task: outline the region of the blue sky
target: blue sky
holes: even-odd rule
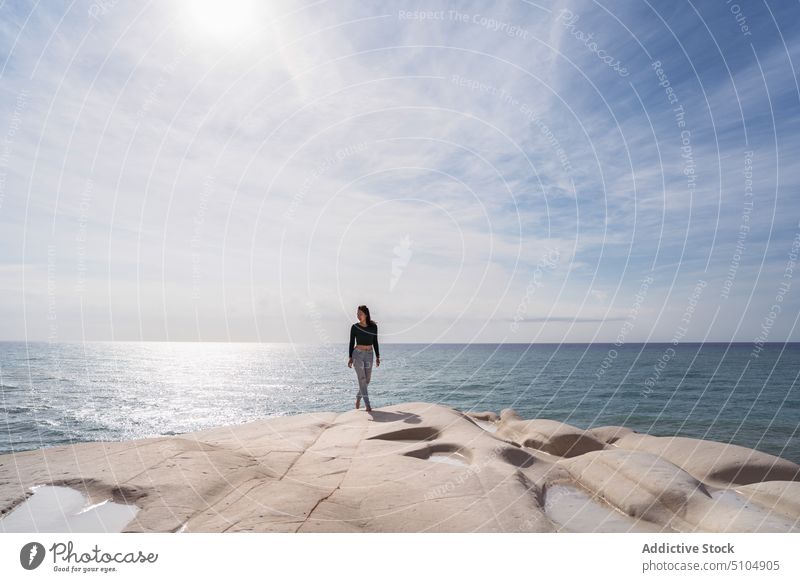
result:
[[[796,3],[568,2],[250,2],[109,2],[5,3],[0,8],[0,138],[0,339],[269,341],[344,342],[357,305],[365,302],[382,325],[383,341],[536,342],[629,341],[754,341],[799,341],[800,285],[786,269],[800,225],[798,186],[800,11]]]

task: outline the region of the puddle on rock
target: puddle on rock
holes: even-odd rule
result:
[[[598,532],[659,532],[663,530],[660,526],[637,520],[601,502],[592,499],[591,495],[579,488],[568,484],[554,484],[545,489],[544,506],[545,512],[549,519],[555,523],[560,531],[585,533]]]
[[[109,500],[91,505],[86,497],[80,492],[72,488],[61,486],[39,485],[31,488],[33,495],[16,507],[0,520],[0,532],[15,533],[119,533],[134,518],[139,509],[136,505],[119,504]]]
[[[449,464],[461,467],[469,467],[469,462],[465,456],[456,452],[434,452],[425,460],[441,463]]]
[[[800,531],[800,524],[786,516],[771,510],[756,503],[734,490],[721,489],[712,492],[711,497],[715,501],[714,508],[718,510],[728,510],[739,524],[747,529],[783,532],[795,532]]]
[[[493,433],[497,432],[497,424],[493,422],[482,420],[473,419],[476,424],[488,432]]]

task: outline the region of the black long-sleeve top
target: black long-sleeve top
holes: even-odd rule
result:
[[[355,345],[372,345],[377,358],[380,358],[379,349],[377,324],[374,322],[366,327],[361,326],[360,323],[354,323],[351,328],[350,332],[349,349],[349,356],[352,357],[353,352]]]

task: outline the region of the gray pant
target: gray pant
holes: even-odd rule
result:
[[[370,381],[373,362],[373,350],[365,350],[353,349],[353,365],[356,371],[359,385],[359,390],[357,396],[357,400],[363,397],[366,407],[371,408],[368,393],[368,385]]]

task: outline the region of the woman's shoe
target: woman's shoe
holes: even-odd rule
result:
[[[355,408],[358,409],[360,408],[360,400],[358,397],[356,400],[356,404]]]
[[[373,411],[372,410],[372,408],[368,406],[367,408],[366,406],[366,411],[369,412]]]

